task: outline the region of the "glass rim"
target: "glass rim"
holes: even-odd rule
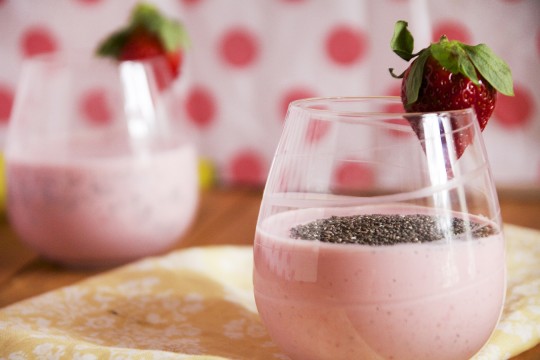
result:
[[[165,56],[156,55],[144,59],[132,60],[119,60],[108,57],[100,56],[92,52],[89,56],[81,51],[71,50],[63,50],[59,51],[37,54],[23,60],[23,65],[35,64],[48,65],[53,65],[58,64],[80,66],[86,66],[93,63],[101,63],[105,64],[110,63],[111,65],[118,66],[123,63],[136,63],[146,65],[156,64],[163,65],[167,64]]]
[[[388,105],[397,104],[402,104],[400,96],[330,96],[328,97],[313,97],[300,99],[293,101],[289,104],[289,108],[295,108],[312,113],[318,116],[322,116],[352,118],[381,118],[401,116],[406,117],[410,117],[439,114],[440,115],[446,114],[448,116],[462,116],[470,114],[476,115],[473,107],[455,110],[448,110],[421,112],[391,111],[369,111],[359,110],[355,111],[338,109],[327,109],[323,107],[315,107],[315,105],[321,105],[333,103],[367,103],[371,101],[380,102],[383,106],[386,101]]]

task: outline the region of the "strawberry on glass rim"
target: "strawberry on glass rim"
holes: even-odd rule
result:
[[[168,87],[180,74],[183,58],[183,54],[189,43],[187,33],[179,21],[165,17],[155,6],[145,3],[139,3],[134,7],[127,25],[109,36],[97,47],[97,56],[110,57],[120,61],[137,60],[145,60],[157,58],[164,58],[168,74],[164,74],[156,68],[156,78],[161,89]]]
[[[473,46],[465,44],[455,40],[449,40],[445,35],[441,36],[439,41],[431,44],[417,53],[413,53],[414,41],[412,34],[408,30],[406,21],[400,20],[395,25],[394,32],[391,42],[391,48],[398,56],[407,61],[413,60],[410,66],[400,75],[395,75],[393,69],[388,69],[393,77],[402,79],[401,94],[402,102],[406,112],[434,112],[474,108],[481,131],[485,128],[494,110],[498,92],[508,96],[514,96],[511,71],[508,65],[500,58],[485,44],[480,44]],[[454,137],[457,147],[457,158],[461,156],[468,144],[469,138],[466,134],[455,133]],[[423,136],[412,116],[408,120],[416,134],[422,140]]]

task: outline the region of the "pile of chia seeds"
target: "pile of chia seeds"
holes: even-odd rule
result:
[[[441,225],[447,222],[446,218],[436,216],[419,214],[402,215],[396,214],[368,214],[370,215],[336,216],[318,220],[291,228],[290,235],[293,239],[314,240],[331,243],[373,245],[371,246],[390,245],[405,243],[422,243],[435,241],[447,238],[453,238],[470,233],[473,238],[483,238],[497,233],[496,229],[488,224],[481,224],[474,222],[469,222],[454,216],[446,227],[442,228]]]

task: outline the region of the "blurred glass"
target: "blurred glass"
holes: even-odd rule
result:
[[[45,55],[28,60],[23,67],[8,133],[5,153],[8,190],[8,213],[10,222],[22,241],[47,259],[72,266],[108,266],[163,252],[178,242],[194,218],[198,202],[197,155],[193,137],[170,119],[166,100],[169,91],[160,84],[167,72],[158,58],[143,62],[118,62],[102,59],[84,59],[63,55]]]

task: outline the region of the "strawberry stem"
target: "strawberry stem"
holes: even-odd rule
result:
[[[390,71],[391,76],[397,79],[402,79],[404,76],[406,72],[407,71],[403,71],[401,74],[397,75],[394,73],[394,69],[393,68],[389,68],[389,73]]]

